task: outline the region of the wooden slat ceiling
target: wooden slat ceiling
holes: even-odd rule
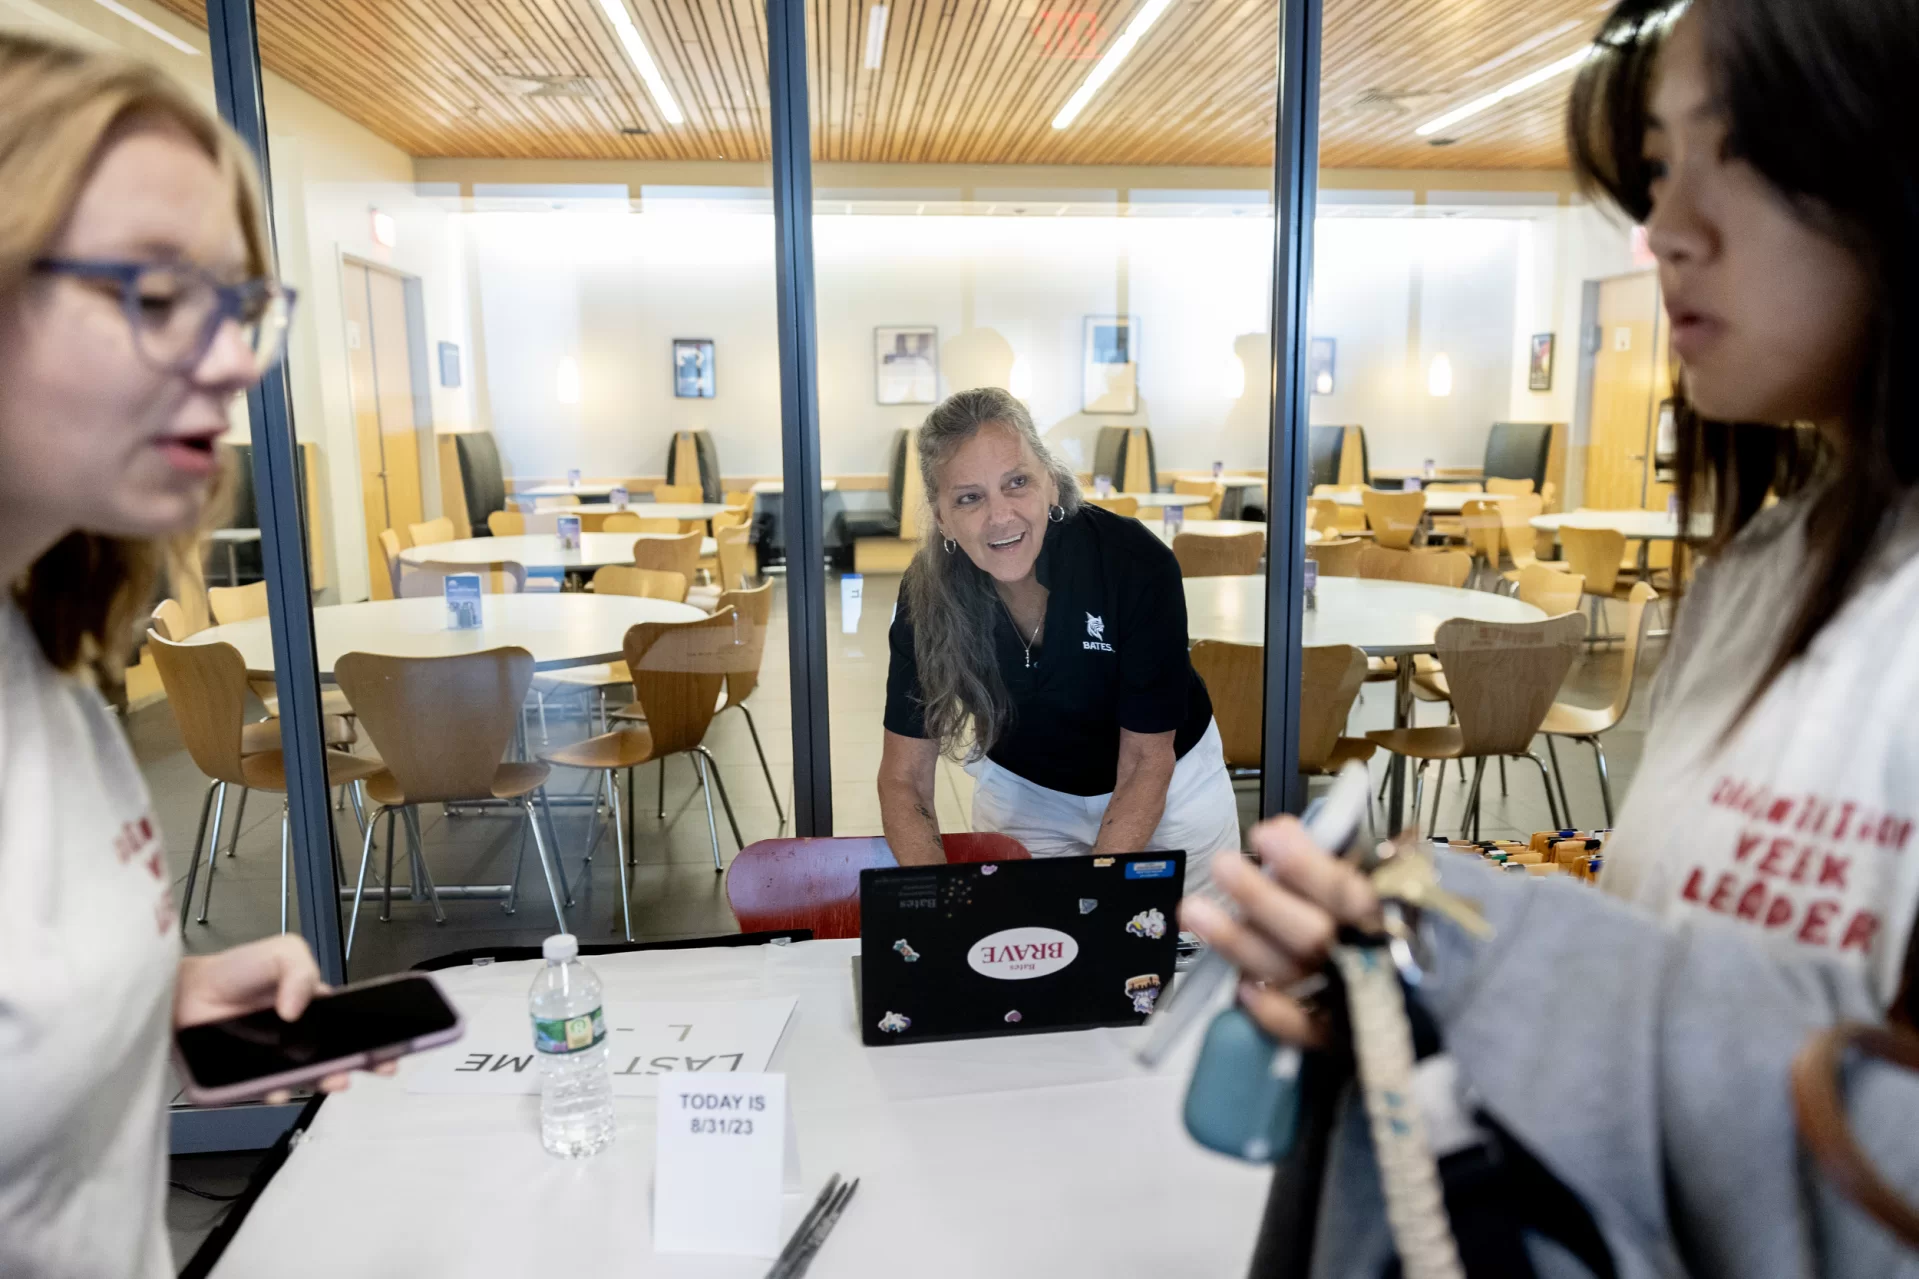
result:
[[[1277,0],[1175,0],[1071,129],[1054,131],[1050,120],[1145,0],[891,0],[881,67],[864,66],[871,0],[807,0],[815,157],[822,160],[902,163],[1263,165],[1272,162]],[[627,0],[634,18],[687,118],[668,126],[628,62],[597,0],[257,0],[261,53],[267,66],[415,156],[667,160],[765,160],[770,132],[763,0]],[[1561,136],[1567,81],[1540,88],[1458,126],[1448,146],[1414,136],[1414,126],[1575,49],[1593,32],[1605,7],[1590,0],[1326,0],[1321,163],[1338,168],[1557,168],[1566,162]],[[181,16],[204,23],[202,0],[161,0]]]

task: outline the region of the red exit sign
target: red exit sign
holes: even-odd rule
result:
[[[1032,35],[1041,43],[1041,57],[1068,60],[1092,60],[1097,57],[1100,34],[1099,16],[1096,12],[1041,10],[1036,19]]]

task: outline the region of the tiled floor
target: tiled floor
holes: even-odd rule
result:
[[[677,756],[666,762],[666,817],[657,817],[658,766],[640,769],[632,898],[635,937],[647,940],[708,936],[737,930],[714,862],[706,810],[691,763]],[[835,830],[843,835],[881,832],[874,780],[880,755],[889,627],[898,577],[868,577],[861,606],[847,631],[839,589],[828,591],[829,677]],[[509,917],[497,900],[446,901],[447,924],[435,925],[428,905],[396,893],[391,922],[380,922],[377,894],[363,906],[350,970],[356,978],[403,969],[434,955],[479,946],[535,946],[555,928],[529,842],[517,913]],[[187,926],[188,947],[204,952],[270,933],[279,928],[279,798],[261,793],[247,805],[236,857],[220,856],[208,924]],[[177,895],[183,888],[205,780],[183,751],[170,709],[163,703],[132,714],[129,729],[167,836]],[[426,858],[437,883],[502,882],[512,875],[524,823],[511,816],[451,816],[431,805],[420,815]],[[585,940],[619,939],[618,871],[609,833],[582,874],[589,808],[554,807],[561,858],[577,899],[569,919]],[[709,737],[745,841],[791,832],[777,816],[743,716],[730,711],[715,722]],[[749,702],[790,823],[792,746],[783,584],[778,587],[760,688]],[[1508,766],[1509,793],[1502,796],[1489,767],[1483,815],[1486,836],[1522,834],[1549,824],[1537,772],[1524,762]],[[1565,697],[1597,706],[1609,702],[1621,659],[1617,645],[1587,653],[1574,670]],[[1576,823],[1600,825],[1601,803],[1590,751],[1575,747],[1560,750]],[[1639,757],[1646,712],[1641,695],[1623,725],[1605,738],[1617,798],[1623,798]],[[182,1261],[219,1214],[222,1206],[175,1191],[170,1196],[169,1215]],[[960,766],[941,763],[936,807],[943,829],[967,830],[972,782]],[[1391,686],[1378,683],[1365,688],[1348,732],[1391,726]],[[205,1189],[237,1190],[236,1168],[177,1160],[175,1175]],[[553,743],[582,736],[584,717],[560,701],[549,701],[547,723]],[[1466,792],[1453,770],[1443,789],[1442,830],[1456,829]],[[575,771],[557,770],[550,788],[555,796],[590,794],[596,783]],[[359,831],[350,811],[335,814],[350,873],[357,867]],[[1257,813],[1256,785],[1240,786],[1241,823],[1249,828]],[[718,803],[713,811],[723,861],[737,851]],[[1663,648],[1654,641],[1639,674],[1642,695]],[[1441,709],[1421,704],[1420,722],[1443,723]],[[396,860],[396,879],[405,886],[404,852]]]

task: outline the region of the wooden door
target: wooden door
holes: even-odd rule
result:
[[[370,595],[375,599],[392,598],[391,581],[379,534],[393,528],[403,545],[408,545],[407,527],[423,519],[420,467],[403,281],[393,274],[348,261],[344,266],[344,299],[350,391],[356,429],[369,564]]]
[[[1599,509],[1636,509],[1645,507],[1651,495],[1649,484],[1658,403],[1665,397],[1665,320],[1655,273],[1649,272],[1601,281],[1598,312],[1599,348],[1594,361],[1588,457],[1584,505]]]

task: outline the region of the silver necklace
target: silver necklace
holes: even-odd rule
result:
[[[1017,641],[1022,643],[1026,668],[1030,669],[1033,665],[1031,654],[1031,647],[1036,642],[1045,620],[1043,609],[1040,621],[1036,625],[1030,639],[1022,639],[1019,625],[1003,599],[1001,599],[1002,608],[1013,627]]]

